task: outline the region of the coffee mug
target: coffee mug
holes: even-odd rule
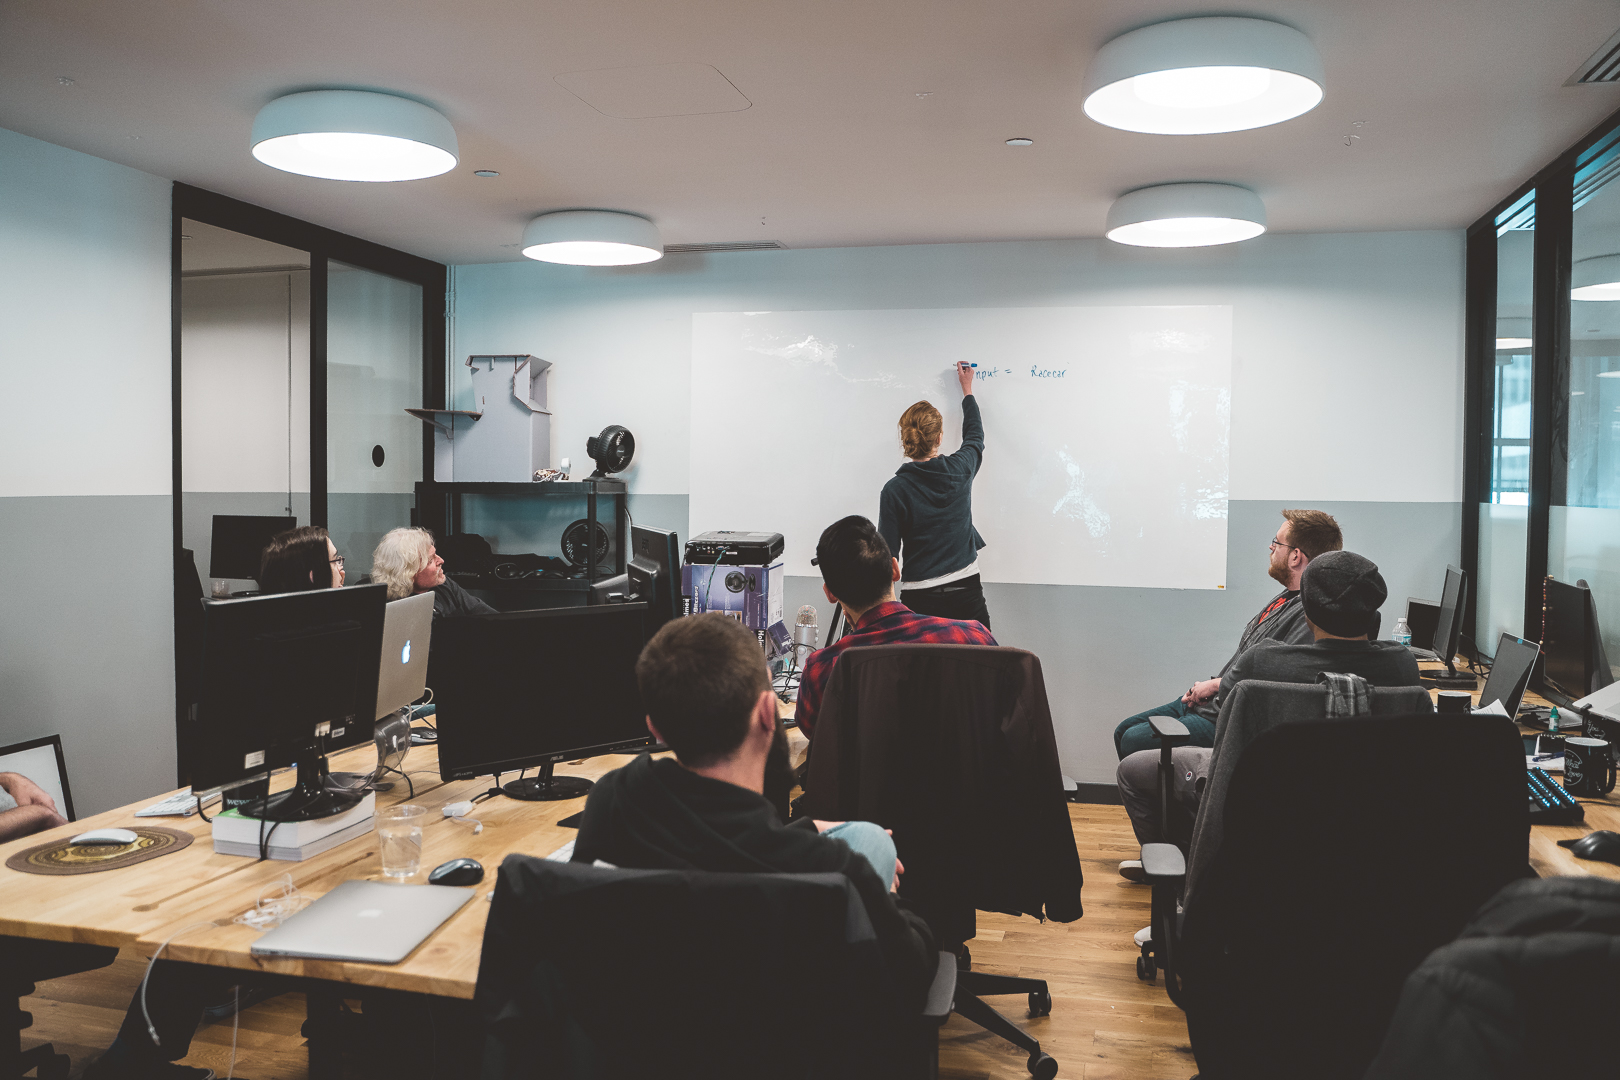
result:
[[[1465,714],[1470,712],[1472,707],[1472,695],[1464,691],[1440,691],[1437,696],[1436,709],[1437,713],[1458,713]]]
[[[1610,744],[1605,740],[1573,736],[1564,738],[1564,788],[1572,795],[1595,798],[1613,790],[1616,785],[1616,768],[1610,752]]]

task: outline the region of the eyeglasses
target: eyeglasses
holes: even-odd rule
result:
[[[1270,548],[1276,548],[1280,547],[1286,550],[1301,550],[1298,546],[1282,544],[1274,539],[1270,543]]]
[[[334,558],[330,559],[329,562],[341,570],[345,565],[345,556],[339,555]]]

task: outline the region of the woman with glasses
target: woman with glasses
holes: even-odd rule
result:
[[[284,532],[273,537],[262,553],[258,583],[263,593],[280,593],[342,587],[345,580],[344,557],[339,555],[325,528],[307,526]]]

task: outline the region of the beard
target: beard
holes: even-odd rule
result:
[[[1285,564],[1280,566],[1273,559],[1268,566],[1268,575],[1284,587],[1285,589],[1289,587],[1289,572]]]

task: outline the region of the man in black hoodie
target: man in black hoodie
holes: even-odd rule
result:
[[[766,759],[776,735],[775,700],[758,640],[739,623],[722,614],[712,613],[668,622],[645,647],[636,667],[638,683],[652,733],[673,750],[676,758],[655,760],[646,754],[599,779],[588,798],[572,859],[579,862],[603,861],[623,868],[697,870],[713,872],[844,873],[860,893],[890,970],[909,1004],[920,1003],[934,975],[938,957],[931,930],[921,917],[904,908],[891,891],[902,870],[886,832],[867,822],[834,823],[805,820],[784,827],[763,795]]]

